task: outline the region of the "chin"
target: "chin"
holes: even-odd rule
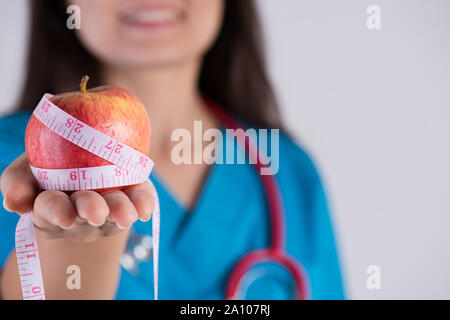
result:
[[[186,54],[180,55],[180,50],[155,49],[157,50],[133,52],[124,52],[123,54],[117,55],[112,59],[101,59],[108,62],[109,65],[122,69],[127,68],[136,68],[140,69],[147,68],[158,68],[175,66],[179,66],[185,63],[195,60],[195,55],[190,55]]]

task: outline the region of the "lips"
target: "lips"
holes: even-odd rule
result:
[[[120,20],[128,24],[143,26],[160,26],[173,24],[182,21],[184,18],[184,14],[182,10],[174,8],[132,8],[134,9],[125,10],[120,13]]]

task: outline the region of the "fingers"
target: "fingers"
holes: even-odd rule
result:
[[[145,182],[137,185],[131,186],[124,191],[136,209],[138,217],[141,221],[145,222],[149,220],[154,209],[154,204],[155,206],[154,199],[152,194],[153,192],[153,187],[147,182]]]
[[[110,212],[108,205],[104,198],[98,193],[93,191],[84,190],[82,191],[78,191],[71,194],[70,198],[74,204],[75,208],[78,213],[79,217],[87,220],[89,224],[95,227],[102,226],[105,222],[107,217]]]
[[[77,215],[75,207],[70,198],[66,193],[59,191],[42,191],[37,197],[34,203],[33,214],[34,223],[39,227],[51,230],[57,230],[58,228],[69,229],[74,226]]]
[[[3,173],[0,179],[0,185],[1,191],[4,197],[4,206],[6,210],[20,213],[24,213],[31,210],[33,207],[34,200],[39,191],[39,187],[32,173],[27,160],[26,154],[24,153],[8,166]]]
[[[33,217],[35,225],[41,230],[46,232],[53,237],[60,237],[73,238],[84,241],[88,239],[95,239],[99,237],[120,232],[120,229],[127,229],[138,219],[145,221],[149,220],[154,209],[153,187],[147,182],[125,188],[123,191],[117,190],[106,191],[102,194],[92,191],[76,191],[69,195],[61,191],[40,191],[39,186],[32,173],[27,160],[26,154],[22,154],[5,170],[0,178],[0,186],[4,199],[4,205],[6,210],[23,213],[33,210]],[[114,223],[104,224],[108,220]]]
[[[127,229],[133,223],[138,219],[138,214],[135,207],[125,193],[121,191],[117,190],[108,191],[103,193],[103,197],[108,205],[110,209],[110,219],[114,221],[120,229]]]

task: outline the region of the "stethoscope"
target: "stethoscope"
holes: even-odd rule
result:
[[[287,270],[291,275],[293,279],[295,287],[295,298],[302,300],[309,298],[307,287],[307,276],[301,264],[293,257],[286,252],[285,247],[286,236],[285,231],[285,215],[279,187],[276,179],[274,175],[263,175],[259,174],[260,170],[264,167],[258,156],[258,149],[254,142],[246,140],[244,135],[235,134],[236,138],[238,142],[252,161],[254,167],[257,171],[261,181],[267,201],[270,221],[270,245],[266,248],[254,250],[244,255],[236,264],[233,268],[228,278],[225,291],[225,299],[242,299],[239,293],[243,291],[245,284],[245,280],[251,269],[256,266],[268,262],[277,264]],[[140,235],[135,232],[131,232],[126,251],[122,256],[120,265],[133,275],[138,274],[138,266],[140,262],[146,261],[151,259],[152,249],[152,238],[148,235]],[[211,100],[206,100],[208,107],[226,128],[233,129],[237,133],[241,129],[245,131],[241,125],[221,108]]]

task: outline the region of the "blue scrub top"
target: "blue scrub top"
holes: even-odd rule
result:
[[[269,219],[265,197],[260,180],[253,167],[248,164],[215,164],[211,167],[194,208],[187,211],[154,172],[151,176],[159,195],[161,212],[159,282],[159,299],[223,299],[227,280],[233,267],[243,255],[252,250],[267,247],[270,241],[269,232]],[[281,134],[279,141],[279,170],[276,176],[281,192],[286,218],[286,242],[287,252],[301,262],[308,276],[311,299],[344,299],[344,293],[335,240],[323,187],[316,169],[307,154],[285,135]],[[293,282],[288,272],[275,264],[265,263],[252,269],[244,280],[246,299],[288,299],[292,298]],[[30,113],[19,113],[0,119],[0,173],[16,158],[24,152],[24,135]],[[139,263],[139,275],[132,275],[122,268],[116,299],[153,299],[153,268],[151,260]],[[14,247],[14,233],[18,215],[5,211],[2,206],[0,216],[0,267]],[[144,223],[139,221],[133,226],[135,233],[151,235],[151,222]],[[236,147],[236,152],[243,152],[240,147]]]

